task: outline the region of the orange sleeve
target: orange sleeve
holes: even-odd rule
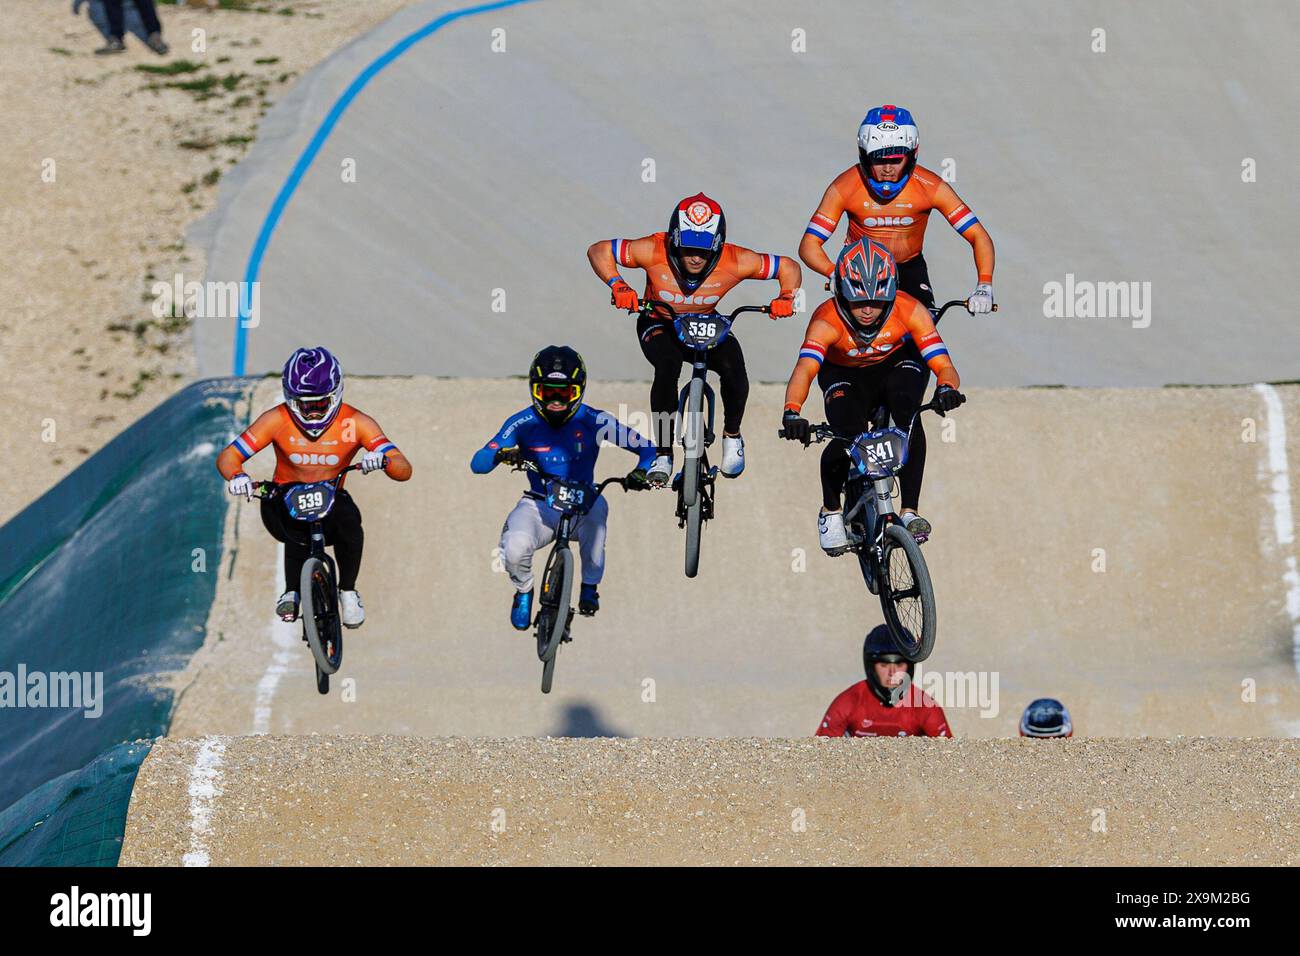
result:
[[[733,246],[736,255],[737,273],[742,279],[776,280],[783,270],[789,276],[789,270],[782,267],[789,260],[774,254],[756,252],[742,246]],[[787,291],[783,283],[782,291]]]
[[[282,423],[281,406],[276,406],[260,415],[245,431],[219,453],[216,464],[218,470],[227,481],[243,471],[243,463],[259,451],[272,443],[276,433]]]
[[[946,345],[938,333],[928,309],[918,302],[914,302],[905,318],[911,336],[926,363],[936,376],[938,385],[960,388],[960,378],[950,356]]]
[[[620,277],[619,268],[645,268],[652,263],[655,242],[652,236],[632,240],[624,239],[601,240],[591,245],[588,250],[588,259],[594,271],[608,286]]]
[[[377,422],[370,416],[355,410],[352,416],[355,422],[356,440],[369,451],[377,451],[387,455],[388,462],[385,472],[392,480],[403,481],[410,479],[413,470],[411,464],[393,442],[386,437]]]
[[[994,245],[988,233],[970,208],[963,202],[948,183],[941,181],[932,198],[933,208],[940,212],[954,229],[972,245],[977,273],[977,282],[992,283],[995,258]]]
[[[823,247],[836,230],[845,210],[845,202],[837,184],[838,178],[827,187],[819,205],[807,225],[799,247],[800,258],[809,268],[822,275],[829,275],[833,269],[834,262],[825,252]]]
[[[833,344],[837,336],[836,331],[826,323],[815,316],[810,322],[797,361],[787,385],[784,409],[798,413],[807,399],[811,386],[817,375],[828,347]]]

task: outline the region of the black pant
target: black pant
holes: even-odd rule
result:
[[[124,0],[104,0],[104,4],[110,37],[120,40],[124,38],[125,26]],[[158,18],[153,0],[132,0],[140,15],[143,27],[147,35],[155,33],[161,34],[162,28]]]
[[[873,411],[884,402],[895,423],[904,429],[919,405],[929,373],[922,363],[903,354],[883,363],[864,367],[850,367],[824,363],[818,372],[818,385],[822,388],[824,405],[828,424],[838,432],[855,434],[866,429]],[[830,512],[841,509],[841,493],[848,475],[850,462],[847,442],[835,438],[825,446],[821,459],[821,477],[824,507]],[[913,428],[909,445],[907,462],[899,474],[901,505],[904,510],[915,510],[918,503],[924,467],[925,445],[923,433],[917,446],[918,430]],[[920,466],[908,471],[919,456]]]
[[[909,457],[899,475],[899,480],[902,491],[903,507],[915,508],[918,504],[926,456],[926,438],[922,416],[918,416],[912,430],[909,442]],[[936,301],[929,279],[927,266],[922,254],[918,253],[914,258],[898,264],[899,289],[918,299],[922,304],[933,311]],[[915,405],[922,404],[930,376],[928,368],[914,342],[909,339],[901,353],[902,358],[916,361],[923,372],[916,384]],[[913,492],[909,505],[908,495],[909,489]],[[906,425],[906,419],[898,423],[902,427]]]
[[[338,570],[338,585],[341,590],[354,590],[361,563],[364,541],[361,515],[354,501],[346,490],[340,490],[332,508],[322,523],[326,544],[333,546]],[[273,538],[285,544],[284,569],[286,583],[285,590],[298,591],[303,566],[310,553],[310,524],[289,517],[283,493],[261,500],[261,517],[264,525]]]
[[[651,408],[655,425],[654,439],[660,454],[669,453],[673,442],[672,424],[678,401],[680,373],[683,362],[689,360],[690,354],[677,337],[672,325],[643,316],[638,321],[637,330],[643,355],[655,367],[651,393]],[[749,384],[742,348],[734,335],[729,335],[722,343],[707,352],[707,367],[719,375],[725,433],[739,434],[749,391]]]

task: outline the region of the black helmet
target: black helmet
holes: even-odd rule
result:
[[[1021,736],[1032,737],[1072,737],[1072,722],[1068,711],[1060,701],[1050,698],[1041,698],[1033,701],[1028,705],[1021,717],[1019,728]]]
[[[715,267],[720,258],[726,234],[725,217],[719,204],[702,193],[681,200],[671,215],[667,232],[667,248],[669,263],[680,288],[687,292],[694,291]],[[703,256],[707,260],[705,268],[695,276],[688,273],[680,260],[686,256]]]
[[[898,688],[887,688],[880,682],[873,665],[878,662],[906,663],[909,679],[914,674],[914,664],[899,652],[886,625],[882,624],[872,629],[865,638],[863,649],[863,662],[868,684],[874,695],[886,706],[895,706],[900,696]]]
[[[582,401],[587,375],[582,357],[572,347],[551,345],[541,350],[534,357],[530,368],[529,379],[533,407],[542,418],[555,428],[572,418]],[[565,410],[561,412],[548,410],[545,405],[558,401],[565,402]]]

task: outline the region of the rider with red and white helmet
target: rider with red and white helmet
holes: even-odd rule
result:
[[[216,464],[232,495],[252,498],[253,482],[243,469],[244,462],[269,445],[275,449],[276,465],[273,480],[278,485],[324,481],[338,477],[359,451],[365,450],[360,464],[363,475],[383,469],[391,480],[408,481],[413,466],[370,416],[343,402],[343,374],[337,359],[324,347],[296,349],[281,372],[284,401],[265,412],[219,454]],[[361,514],[350,494],[343,487],[346,478],[340,481],[335,504],[322,523],[327,545],[333,546],[339,574],[340,618],[346,627],[357,628],[366,620],[364,608],[356,588],[364,541]],[[261,500],[261,518],[268,532],[285,546],[284,560],[285,590],[277,602],[276,612],[285,622],[297,620],[299,607],[298,581],[310,551],[308,535],[301,522],[291,519],[282,493]]]
[[[611,288],[611,303],[617,308],[633,312],[641,308],[640,298],[619,272],[619,266],[644,269],[647,278],[643,299],[666,302],[679,314],[718,311],[722,297],[745,279],[779,280],[780,292],[770,305],[772,319],[792,316],[794,295],[801,283],[801,269],[792,258],[754,251],[726,242],[726,219],[720,204],[702,193],[683,199],[674,209],[666,231],[635,239],[602,240],[590,246],[587,255],[594,272]],[[681,365],[689,357],[662,312],[650,312],[639,316],[637,327],[642,352],[655,369],[650,399],[655,422],[656,459],[649,474],[653,484],[666,483],[672,468],[673,420],[677,404]],[[721,473],[733,479],[744,469],[744,443],[740,432],[749,386],[743,353],[734,332],[708,354],[708,367],[719,375],[724,416]]]

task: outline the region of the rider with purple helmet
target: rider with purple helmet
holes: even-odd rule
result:
[[[375,419],[342,401],[343,377],[339,361],[324,347],[297,349],[286,362],[281,378],[284,401],[264,413],[217,456],[217,466],[233,495],[251,498],[254,484],[243,468],[245,461],[269,445],[275,449],[276,465],[273,480],[279,485],[330,480],[338,477],[359,451],[364,453],[359,464],[363,475],[382,469],[392,480],[407,481],[413,472],[409,461],[385,435]],[[356,588],[364,540],[360,512],[341,479],[335,504],[322,523],[327,545],[333,546],[339,574],[341,622],[348,627],[359,627],[366,616]],[[296,587],[310,549],[306,529],[289,515],[282,493],[261,500],[261,518],[270,535],[285,544],[285,591],[277,603],[277,612],[286,622],[298,619],[299,595]]]

